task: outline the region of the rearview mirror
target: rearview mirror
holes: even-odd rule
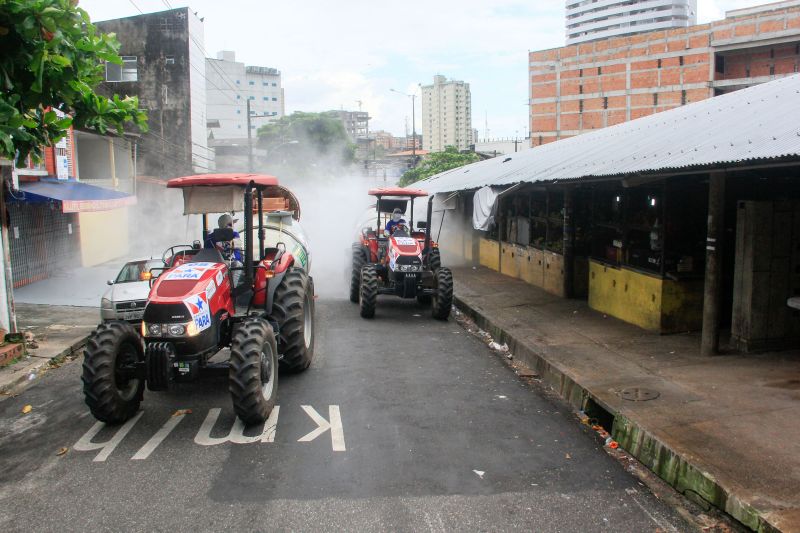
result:
[[[417,228],[420,229],[426,229],[427,227],[427,222],[425,221],[418,221],[417,224]]]
[[[107,280],[107,285],[113,285],[114,283],[114,281],[112,280]]]

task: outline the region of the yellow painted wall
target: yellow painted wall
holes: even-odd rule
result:
[[[662,303],[662,333],[673,333],[689,331],[698,331],[702,329],[702,319],[704,288],[704,280],[683,281],[665,280],[663,284]]]
[[[83,266],[94,266],[118,258],[125,258],[129,251],[128,207],[106,211],[79,213],[81,257]]]
[[[484,238],[480,238],[479,248],[480,258],[480,264],[494,270],[499,270],[499,242]]]
[[[515,244],[505,242],[501,242],[501,259],[500,272],[511,277],[519,278],[520,276],[519,266],[517,258],[525,251],[525,249]]]
[[[588,303],[591,308],[652,331],[661,331],[662,286],[663,282],[660,278],[639,273],[631,270],[606,266],[590,260],[589,292]]]
[[[564,272],[563,268],[564,264],[563,256],[552,252],[544,251],[544,283],[543,288],[548,292],[563,297],[564,295]]]

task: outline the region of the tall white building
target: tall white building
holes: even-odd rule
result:
[[[696,24],[697,16],[697,0],[566,0],[566,41],[568,45],[608,38],[628,35],[655,30],[685,27]]]
[[[251,126],[253,137],[258,128],[269,121],[278,119],[284,115],[284,98],[280,71],[274,68],[251,66],[235,61],[235,53],[231,51],[218,52],[216,59],[206,57],[206,75],[207,121],[208,133],[216,139],[247,138],[247,100],[250,100]]]
[[[454,146],[461,150],[466,150],[473,142],[473,133],[471,119],[471,97],[469,85],[463,81],[447,80],[445,76],[435,75],[433,85],[426,85],[421,87],[422,129],[422,139],[423,149],[434,152],[444,151],[447,146]]]

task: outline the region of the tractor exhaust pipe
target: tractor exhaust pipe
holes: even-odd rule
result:
[[[431,195],[428,202],[427,211],[427,222],[426,226],[424,246],[425,260],[425,264],[429,266],[429,260],[431,243],[430,234],[431,230],[432,214],[432,206],[434,195]]]
[[[244,194],[244,208],[245,230],[244,246],[245,250],[244,257],[245,287],[252,287],[254,278],[253,263],[253,244],[252,240],[253,224],[253,219],[252,215],[253,209],[253,190],[255,183],[251,180]]]

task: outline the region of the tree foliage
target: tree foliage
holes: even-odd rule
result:
[[[77,6],[77,0],[0,0],[0,116],[0,156],[17,161],[21,167],[29,154],[39,161],[44,146],[50,146],[66,135],[70,126],[92,129],[104,134],[111,127],[121,132],[126,122],[132,122],[142,130],[146,130],[146,113],[138,109],[138,99],[134,97],[121,98],[116,95],[110,98],[96,94],[94,88],[104,80],[104,61],[120,64],[119,45],[113,34],[99,33],[85,11]]]
[[[332,157],[343,162],[353,162],[356,147],[351,142],[339,117],[333,113],[319,113],[295,112],[290,115],[282,117],[259,128],[257,133],[259,145],[266,148],[268,152],[292,142],[297,145],[290,148],[294,152],[301,152],[310,157]]]
[[[406,186],[439,173],[479,161],[480,159],[478,155],[474,153],[460,153],[456,147],[452,146],[447,146],[444,152],[434,152],[425,157],[417,167],[409,170],[404,173],[399,182],[399,186]]]

